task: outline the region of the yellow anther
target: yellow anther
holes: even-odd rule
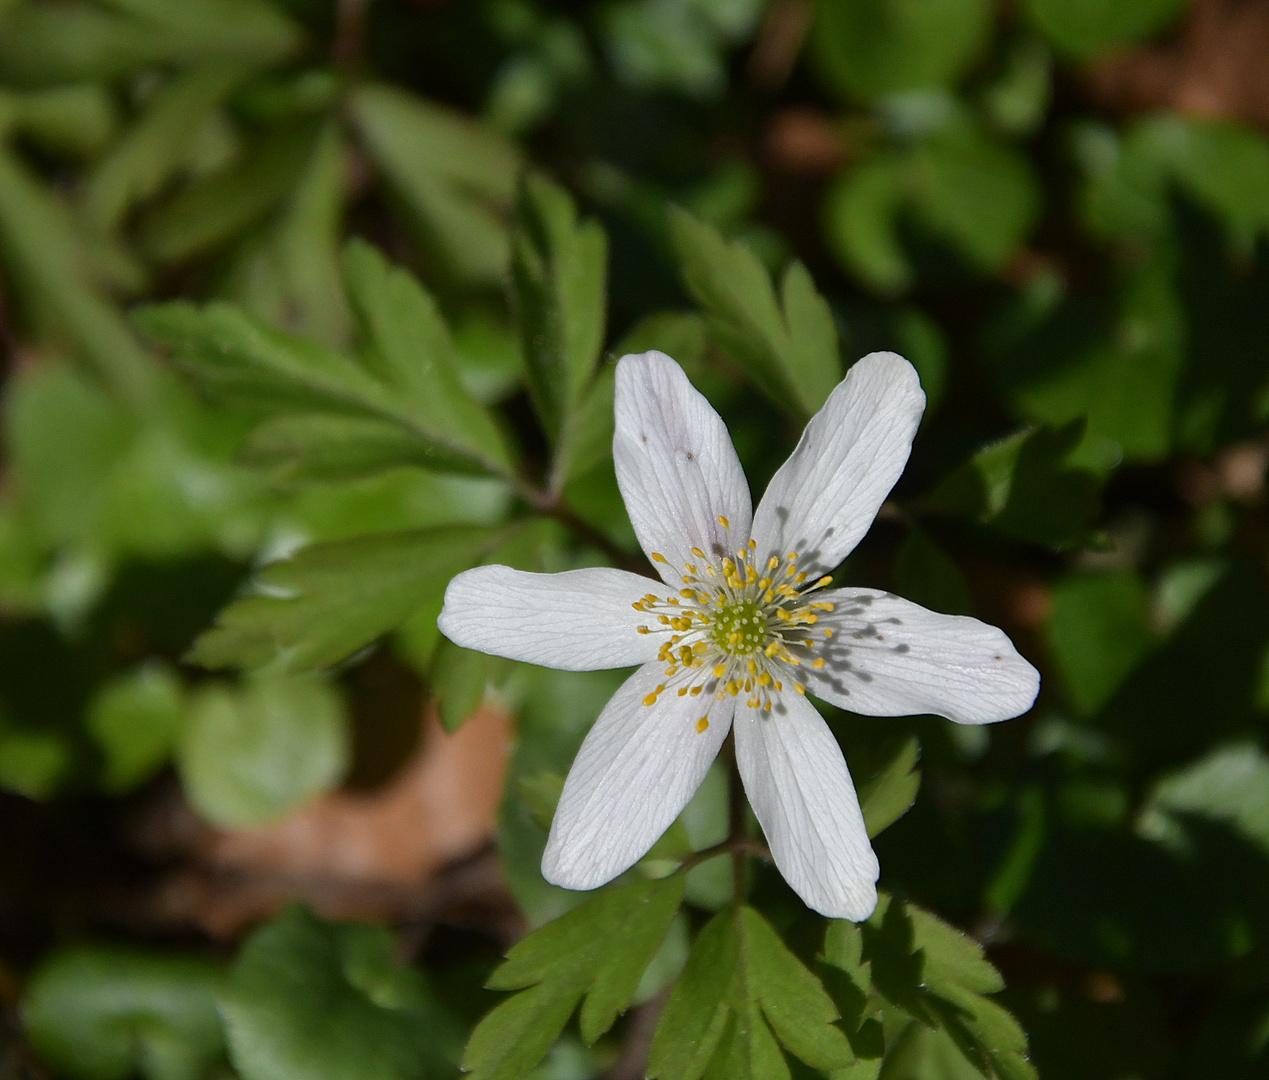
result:
[[[748,546],[751,550],[756,549],[756,540],[751,538],[749,542]]]
[[[797,693],[804,696],[806,692],[805,688],[802,684],[798,683],[794,683],[794,688]]]
[[[799,557],[798,552],[789,552],[786,557],[787,561],[791,563],[795,563]]]
[[[726,684],[726,688],[729,694],[734,697],[739,693],[742,684],[737,680],[733,679]]]
[[[834,631],[830,628],[824,628],[824,633],[826,638],[830,638],[834,636]]]
[[[794,580],[797,584],[801,584],[806,580],[809,575],[805,571],[797,574]]]
[[[758,685],[765,687],[771,685],[772,681],[772,678],[769,673],[763,672],[758,677]]]
[[[729,529],[730,525],[729,521],[726,517],[722,515],[718,515],[717,520],[725,529]]]
[[[703,733],[709,728],[709,721],[707,716],[699,718],[696,724],[696,731],[699,733]]]
[[[658,621],[663,625],[669,625],[670,621],[669,617],[664,615],[658,615]]]
[[[820,657],[812,662],[811,667],[817,670],[824,668],[826,662],[824,658]]]
[[[773,579],[764,575],[757,583],[759,589],[768,590],[773,583]]]
[[[814,587],[824,587],[832,583],[832,579],[831,575],[826,575],[817,581]]]
[[[753,675],[757,674],[757,662],[751,659],[747,663],[747,669],[750,674]]]
[[[695,685],[690,688],[690,696],[698,696],[702,692],[703,688],[701,685]]]
[[[677,696],[682,697],[687,695],[688,691],[688,687],[681,687],[677,692]]]
[[[678,595],[684,598],[691,599],[695,597],[695,594],[693,590],[687,588],[680,590]]]
[[[705,554],[702,549],[696,547],[691,548],[691,553],[698,558],[705,558]]]
[[[650,632],[649,628],[645,626],[640,626],[636,628],[638,633],[643,634],[649,634]]]
[[[657,552],[653,552],[651,555],[651,559],[655,562],[662,563],[669,563],[665,556]]]
[[[651,706],[655,704],[657,700],[657,693],[650,693],[643,698],[643,706]]]
[[[712,673],[715,678],[722,678],[726,670],[726,665],[722,663],[718,663],[714,668]]]
[[[767,570],[773,570],[779,565],[779,561],[778,557],[773,555],[769,559],[767,565]]]

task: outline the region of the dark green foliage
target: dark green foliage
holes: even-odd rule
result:
[[[837,1080],[1251,1080],[1265,1072],[1269,929],[1269,595],[1265,577],[1269,382],[1269,138],[1249,96],[1265,49],[1254,5],[1155,0],[604,0],[567,4],[534,0],[0,0],[0,367],[4,371],[0,546],[0,999],[20,999],[24,1040],[0,1014],[0,1069],[73,1080],[343,1080],[457,1076],[461,1060],[479,1077],[792,1077]],[[906,472],[836,579],[1002,626],[1043,677],[1032,714],[991,728],[824,711],[845,752],[881,866],[882,904],[859,928],[809,913],[761,857],[762,834],[729,784],[727,748],[686,810],[624,881],[586,897],[546,883],[540,857],[576,749],[626,672],[553,672],[462,650],[435,623],[452,575],[485,562],[547,573],[601,564],[645,572],[611,464],[616,359],[653,348],[672,355],[724,418],[756,497],[851,362],[878,348],[909,357],[929,401]],[[408,885],[302,874],[199,861],[268,825],[248,843],[294,843],[292,815],[320,798],[318,848],[419,774],[399,765],[466,754],[502,722],[513,731],[496,833],[473,835],[472,861]],[[331,924],[281,904],[288,889],[318,906],[352,896],[379,925]],[[375,852],[430,829],[397,819]]]
[[[480,1080],[513,1080],[531,1070],[552,1046],[580,1001],[579,1029],[587,1043],[594,1043],[629,1005],[644,972],[662,943],[683,896],[683,878],[678,875],[656,881],[642,882],[607,891],[518,942],[486,984],[492,989],[519,991],[491,1011],[470,1036],[462,1067]]]
[[[691,1080],[732,1077],[760,1080],[789,1075],[781,1046],[812,1067],[829,1072],[851,1065],[856,1057],[845,1035],[833,1025],[839,1013],[817,978],[802,965],[758,912],[748,907],[727,908],[714,917],[697,938],[683,974],[667,1002],[650,1051],[648,1074],[657,1080]]]

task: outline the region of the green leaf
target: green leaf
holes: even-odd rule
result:
[[[232,272],[224,294],[267,322],[335,348],[348,346],[351,320],[339,269],[339,251],[346,181],[346,150],[337,126],[330,121],[313,144],[306,165],[279,216],[265,235],[249,246]]]
[[[900,161],[891,154],[873,156],[844,175],[830,187],[824,210],[828,241],[842,263],[870,288],[881,294],[897,294],[908,288],[913,281],[913,271],[898,239],[898,220],[905,200],[903,173]]]
[[[926,1026],[945,1031],[969,1063],[986,1078],[1034,1079],[1037,1073],[1027,1060],[1027,1038],[1012,1015],[985,995],[998,993],[1005,985],[976,942],[921,908],[880,894],[877,910],[863,926],[838,931],[840,935],[860,934],[859,960],[869,962],[872,985],[888,1002]],[[838,941],[835,954],[849,956],[852,950],[848,944]]]
[[[523,181],[518,202],[518,229],[513,242],[512,268],[518,320],[531,393],[542,424],[558,449],[553,470],[559,486],[569,471],[568,458],[575,415],[591,383],[605,337],[607,264],[607,236],[595,220],[578,221],[573,201],[564,190],[540,175],[531,174]]]
[[[1113,4],[1099,0],[1025,0],[1024,8],[1031,22],[1062,52],[1074,59],[1084,59],[1143,39],[1161,30],[1177,18],[1185,6],[1185,0],[1117,0]]]
[[[478,1080],[516,1080],[535,1066],[551,1047],[584,996],[579,1022],[583,1038],[591,1045],[608,1030],[633,998],[643,974],[657,953],[683,898],[683,877],[676,875],[655,881],[646,881],[604,891],[555,921],[540,928],[514,946],[486,984],[492,989],[521,991],[494,1008],[473,1031],[462,1064]]]
[[[57,731],[29,730],[12,726],[4,715],[0,713],[0,789],[19,794],[36,801],[48,799],[56,793],[69,773],[72,762],[72,749],[67,739]]]
[[[211,64],[178,74],[151,99],[137,121],[85,179],[81,198],[84,218],[96,230],[105,232],[116,229],[134,204],[149,199],[181,168],[207,116],[250,74],[244,67],[224,64]]]
[[[193,696],[175,752],[184,790],[199,813],[212,824],[227,828],[252,828],[277,819],[340,782],[348,766],[350,739],[340,698],[320,676],[254,676],[237,690],[223,685],[206,686]]]
[[[906,598],[933,610],[949,614],[971,614],[973,605],[968,583],[956,563],[922,530],[912,525],[895,558],[893,574],[897,592]]]
[[[1249,742],[1241,742],[1217,748],[1196,761],[1167,775],[1156,783],[1138,817],[1138,829],[1143,835],[1167,841],[1186,837],[1185,820],[1195,818],[1228,824],[1239,834],[1264,852],[1269,852],[1269,758],[1259,746]]]
[[[920,753],[920,745],[916,736],[911,736],[896,745],[886,761],[868,781],[860,785],[858,793],[868,835],[875,837],[904,815],[914,803],[920,787],[922,773],[916,768]]]
[[[458,730],[480,706],[484,699],[488,685],[505,663],[497,658],[455,645],[447,639],[442,638],[435,651],[430,672],[429,689],[437,703],[440,722],[445,731],[452,733]]]
[[[856,1058],[845,1035],[832,1024],[840,1014],[818,979],[789,951],[769,924],[752,908],[727,908],[714,917],[697,938],[684,971],[666,1003],[651,1046],[647,1075],[658,1080],[696,1080],[700,1077],[764,1080],[790,1075],[776,1040],[809,1066],[826,1071],[850,1066]]]
[[[510,242],[507,223],[522,162],[515,147],[465,117],[387,86],[363,82],[352,91],[348,104],[351,117],[371,157],[399,197],[425,244],[460,281],[472,284],[491,284],[500,281],[509,264]]]
[[[221,168],[196,179],[144,213],[138,225],[139,243],[147,255],[160,263],[178,263],[223,246],[264,217],[293,191],[312,156],[322,128],[307,121],[266,131]]]
[[[295,672],[330,666],[404,622],[415,611],[440,597],[452,576],[477,562],[498,536],[491,528],[454,527],[377,535],[312,545],[293,557],[266,565],[254,578],[254,592],[235,601],[219,614],[216,625],[198,638],[188,658],[207,667],[258,667],[274,663]]]
[[[784,275],[779,301],[769,274],[749,247],[740,241],[726,241],[715,229],[677,208],[671,211],[671,227],[685,285],[703,308],[711,335],[773,401],[808,415],[818,410],[842,375],[835,324],[828,303],[815,289],[808,273],[800,263],[791,263]]]
[[[276,411],[328,412],[394,424],[418,446],[410,461],[424,453],[436,468],[503,472],[509,459],[500,437],[482,409],[465,392],[446,364],[444,329],[426,295],[401,272],[391,272],[366,248],[357,247],[350,275],[354,303],[366,316],[371,334],[365,363],[359,363],[311,342],[264,326],[230,305],[211,304],[201,310],[183,302],[150,306],[137,312],[137,321],[150,336],[174,347],[174,359],[210,388],[227,396]],[[384,286],[380,300],[360,302],[372,282]],[[384,452],[384,438],[373,435],[371,456]]]
[[[53,153],[78,156],[92,155],[104,148],[114,133],[117,121],[115,102],[105,88],[96,84],[87,83],[54,87],[22,93],[0,92],[0,129],[20,134]]]
[[[1091,715],[1105,705],[1153,644],[1149,623],[1149,597],[1143,581],[1128,571],[1069,576],[1054,588],[1045,633],[1071,703],[1082,713]]]
[[[406,270],[391,266],[378,251],[366,243],[354,240],[345,249],[344,270],[349,296],[366,330],[365,365],[389,387],[419,426],[435,433],[436,441],[478,461],[486,462],[493,472],[511,472],[511,460],[501,434],[486,410],[467,392],[457,374],[453,341],[433,299]]]
[[[298,49],[303,39],[295,25],[272,4],[251,0],[184,0],[176,4],[147,0],[114,0],[115,12],[106,12],[100,5],[83,3],[24,3],[7,14],[0,40],[0,80],[26,85],[50,85],[80,81],[112,81],[132,74],[136,69],[218,58],[268,64],[286,58]]]
[[[84,357],[121,401],[138,410],[151,403],[156,393],[156,373],[150,357],[141,347],[121,314],[104,296],[94,274],[99,268],[87,242],[78,232],[68,207],[30,175],[18,158],[0,144],[0,252],[15,289],[46,336],[66,340]]]
[[[420,1080],[444,1067],[444,1044],[450,1037],[417,972],[397,965],[393,937],[385,927],[321,922],[305,909],[294,906],[249,935],[220,995],[232,1065],[244,1080],[364,1080]]]
[[[971,123],[952,123],[921,142],[911,153],[905,165],[912,204],[919,218],[935,234],[953,244],[971,265],[988,274],[1001,270],[1024,241],[1040,210],[1040,190],[1027,158]]]
[[[820,70],[831,86],[846,98],[869,100],[898,92],[954,84],[984,49],[991,28],[992,10],[987,0],[819,0],[812,47]]]
[[[28,984],[20,1005],[27,1034],[46,1062],[69,1080],[126,1080],[137,1073],[146,1080],[202,1080],[223,1056],[224,1036],[214,997],[224,975],[220,966],[211,961],[173,956],[157,956],[128,949],[74,948],[54,952],[43,961]]]
[[[1061,429],[1027,429],[985,447],[956,469],[918,504],[933,512],[965,513],[1019,538],[1061,547],[1083,541],[1098,509],[1098,483],[1093,475],[1070,461],[1083,436],[1083,424],[1079,420]]]
[[[162,661],[152,660],[143,664],[130,673],[105,682],[97,690],[86,717],[86,727],[106,757],[102,785],[108,792],[125,792],[152,776],[167,760],[180,733],[185,714],[185,696],[183,684],[174,670]]]

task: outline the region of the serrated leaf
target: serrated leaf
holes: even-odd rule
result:
[[[557,446],[556,476],[561,480],[568,472],[567,458],[574,415],[589,387],[604,339],[606,314],[607,238],[601,226],[593,220],[578,221],[573,201],[565,191],[542,176],[533,173],[524,179],[518,201],[518,228],[513,241],[512,267],[518,320],[531,393],[544,428]]]
[[[226,828],[253,828],[280,818],[303,803],[335,786],[343,777],[349,761],[350,739],[341,699],[328,684],[317,676],[267,676],[252,677],[241,689],[215,685],[203,688],[192,698],[176,749],[177,764],[185,792],[198,812],[211,823]]]
[[[496,283],[506,271],[511,250],[507,223],[522,162],[515,147],[468,118],[385,85],[362,83],[351,92],[348,104],[351,117],[372,158],[410,213],[410,218],[425,243],[460,281],[476,284]]]
[[[872,778],[859,786],[859,799],[869,837],[875,837],[904,815],[914,803],[920,787],[921,773],[916,767],[921,752],[917,736],[912,736],[896,746],[893,753]]]
[[[501,438],[483,410],[462,389],[440,353],[426,353],[417,341],[409,352],[396,348],[412,332],[429,334],[433,345],[442,342],[443,324],[425,317],[434,314],[425,295],[400,271],[389,277],[385,268],[384,279],[377,280],[389,294],[369,314],[373,329],[389,335],[383,342],[371,336],[374,369],[304,339],[267,327],[232,306],[212,303],[201,310],[183,301],[140,309],[135,318],[150,336],[174,347],[174,360],[218,393],[273,411],[325,412],[389,422],[417,444],[418,450],[435,468],[504,472],[508,459]],[[383,450],[383,440],[376,439],[376,452]]]
[[[818,979],[790,952],[767,922],[752,908],[725,908],[700,932],[683,973],[667,1001],[649,1053],[648,1076],[660,1080],[697,1080],[701,1077],[764,1078],[789,1075],[776,1039],[810,1067],[827,1071],[851,1065],[856,1058],[844,1033],[833,1025],[840,1013]]]
[[[148,103],[138,119],[85,179],[81,199],[83,215],[92,227],[105,233],[118,227],[131,207],[155,194],[180,168],[204,120],[250,73],[242,66],[219,63],[196,67],[175,76]]]
[[[237,599],[220,613],[214,627],[197,638],[189,659],[208,667],[258,667],[275,662],[291,672],[324,667],[339,661],[405,621],[415,611],[440,596],[453,575],[477,562],[498,535],[490,528],[454,527],[377,535],[312,545],[291,558],[266,565],[254,579],[255,592]]]
[[[394,962],[395,945],[387,928],[352,924],[334,925],[321,922],[305,909],[294,906],[248,936],[220,996],[232,1064],[243,1080],[275,1080],[282,1075],[294,1080],[418,1080],[446,1066],[439,1043],[449,1035],[418,974]]]
[[[501,434],[485,408],[467,392],[457,374],[453,341],[433,299],[408,272],[393,266],[372,246],[354,239],[344,251],[344,273],[350,299],[366,329],[365,365],[377,374],[427,430],[435,432],[438,442],[506,474],[512,463]]]
[[[1010,1013],[982,995],[998,993],[1005,986],[1002,977],[984,956],[979,944],[923,909],[881,894],[876,912],[859,930],[862,944],[861,958],[869,962],[873,986],[886,1000],[928,1027],[944,1030],[964,1056],[984,1077],[1035,1078],[1035,1071],[1027,1059],[1027,1037]]]
[[[148,1080],[201,1080],[223,1055],[224,1037],[215,996],[224,974],[219,964],[207,960],[106,948],[74,948],[54,952],[44,960],[27,985],[20,1007],[26,1032],[46,1062],[71,1080],[125,1080],[136,1073]]]
[[[676,875],[655,881],[638,882],[601,893],[520,941],[488,981],[489,988],[521,991],[489,1012],[472,1033],[462,1064],[478,1080],[517,1080],[537,1064],[554,1043],[580,1000],[585,998],[579,1021],[583,1038],[591,1044],[603,1034],[632,1000],[644,971],[657,953],[682,900],[683,877]]]
[[[832,312],[800,263],[792,263],[784,274],[779,302],[769,273],[748,246],[740,241],[727,241],[711,227],[678,208],[671,210],[671,228],[684,282],[704,311],[712,336],[775,402],[808,415],[817,410],[841,377],[841,362]]]
[[[1056,546],[1069,546],[1085,538],[1098,510],[1099,485],[1094,475],[1071,460],[1084,435],[1084,422],[1076,421],[1061,428],[1026,429],[982,448],[920,501],[922,506],[934,512],[967,513],[1015,537]]]

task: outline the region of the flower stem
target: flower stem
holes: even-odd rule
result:
[[[600,530],[583,520],[567,503],[560,494],[543,490],[526,484],[516,486],[517,493],[539,512],[556,520],[567,527],[580,539],[602,552],[615,564],[621,568],[645,576],[655,576],[646,560],[618,544]]]

